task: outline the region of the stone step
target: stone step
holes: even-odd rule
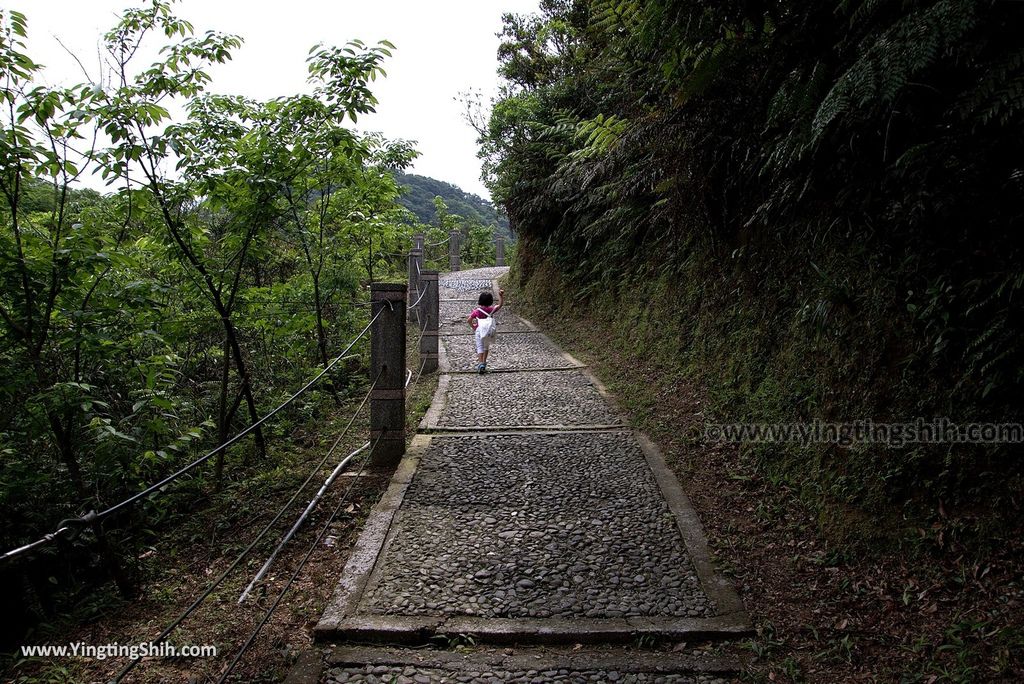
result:
[[[552,369],[583,367],[580,362],[560,350],[543,334],[527,332],[505,332],[499,332],[491,348],[488,360],[488,369],[496,371],[509,370]],[[440,341],[440,371],[445,372],[474,371],[478,360],[475,348],[475,338],[471,336],[441,336]]]
[[[492,430],[505,428],[541,430],[555,428],[560,429],[625,426],[625,422],[608,398],[606,389],[579,370],[565,369],[555,371],[543,370],[527,373],[456,374],[442,377],[437,392],[437,406],[426,414],[420,426],[420,430]]]
[[[603,683],[726,684],[738,672],[739,664],[735,656],[719,653],[712,649],[669,652],[617,649],[585,650],[467,648],[463,641],[458,651],[357,647],[334,647],[325,656],[321,684],[374,683],[417,684],[517,682],[542,684],[548,682],[581,683],[599,682]]]
[[[586,368],[510,308],[497,315],[502,325],[487,366],[496,374],[475,375],[476,354],[464,324],[478,291],[505,269],[487,269],[443,276],[438,386],[433,402],[383,497],[372,509],[345,567],[334,595],[314,631],[318,641],[338,644],[329,650],[323,682],[682,682],[719,683],[738,670],[734,642],[752,631],[744,609],[731,584],[715,570],[699,521],[675,477],[652,442],[626,426],[616,402]],[[714,644],[682,652],[654,650],[654,644]],[[341,646],[367,642],[421,647],[416,649]],[[312,652],[314,669],[320,673],[321,658]]]
[[[729,584],[714,571],[700,528],[685,497],[652,444],[628,430],[593,432],[445,435],[417,435],[383,499],[372,510],[332,600],[316,629],[318,638],[418,644],[441,634],[472,634],[478,641],[492,643],[622,643],[642,638],[705,639],[737,637],[750,631],[742,606]]]

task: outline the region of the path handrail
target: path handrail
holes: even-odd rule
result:
[[[358,340],[362,338],[382,312],[379,311],[361,331],[352,339],[343,352],[327,365],[313,378],[274,409],[226,441],[207,453],[154,484],[122,501],[99,512],[91,511],[79,517],[66,519],[59,523],[57,529],[35,541],[5,552],[0,558],[0,563],[52,542],[74,530],[101,520],[110,516],[163,488],[237,442],[263,424],[293,402],[321,380],[332,368],[343,360]]]

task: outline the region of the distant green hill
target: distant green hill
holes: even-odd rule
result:
[[[435,196],[440,196],[449,208],[449,212],[467,219],[479,221],[482,225],[494,225],[496,234],[511,238],[508,219],[486,200],[474,194],[466,192],[452,184],[420,175],[396,172],[395,177],[398,183],[406,189],[398,201],[416,215],[419,221],[430,224],[433,220],[435,213],[433,201]]]

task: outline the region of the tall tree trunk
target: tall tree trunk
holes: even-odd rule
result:
[[[235,329],[230,317],[230,312],[210,272],[184,238],[180,222],[174,217],[156,178],[154,165],[150,168],[144,168],[154,194],[157,200],[165,225],[185,260],[202,278],[214,307],[221,319],[241,383],[241,390],[245,399],[251,420],[254,424],[259,418],[252,392],[248,368],[244,360]],[[253,432],[257,454],[262,458],[266,452],[265,440],[261,428],[257,427]],[[240,255],[239,269],[244,261],[244,255]]]
[[[82,474],[74,449],[73,436],[69,425],[62,423],[59,416],[48,410],[47,415],[56,443],[61,462],[65,465],[77,498],[83,503],[91,499]],[[132,598],[137,594],[137,586],[131,579],[114,551],[110,546],[104,532],[100,521],[94,521],[90,526],[95,536],[97,551],[106,570],[113,579],[123,597]]]
[[[329,366],[330,362],[328,356],[326,335],[323,322],[323,305],[321,297],[319,278],[319,273],[313,272],[313,279],[315,311],[318,349],[321,361],[325,369]],[[341,407],[341,402],[333,376],[329,371],[329,389],[336,405]]]
[[[231,360],[229,345],[226,336],[223,343],[223,351],[218,420],[218,445],[225,443],[228,437],[229,423],[228,398],[229,380]],[[217,453],[215,464],[215,487],[219,492],[222,482],[224,459],[224,451]]]
[[[255,423],[260,419],[252,391],[251,382],[248,368],[245,363],[238,339],[237,332],[229,315],[224,311],[222,315],[226,337],[230,348],[235,366],[241,382],[241,391],[247,406],[251,422]],[[257,456],[262,459],[266,454],[266,445],[261,428],[256,428],[253,433]]]

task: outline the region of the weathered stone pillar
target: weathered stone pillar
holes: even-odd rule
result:
[[[418,233],[413,235],[413,248],[416,249],[423,250],[424,248],[425,237],[423,233]]]
[[[457,231],[451,231],[449,239],[449,249],[450,271],[454,272],[459,271],[461,266],[460,257],[460,233]]]
[[[419,274],[422,267],[422,249],[417,249],[413,248],[408,255],[408,300],[409,306],[407,319],[411,322],[417,320],[418,310],[418,306],[413,306],[419,297],[419,291],[421,288],[419,281]]]
[[[421,271],[421,285],[425,290],[425,294],[422,304],[423,315],[422,320],[424,324],[419,350],[421,361],[424,365],[422,373],[432,373],[438,369],[439,349],[439,304],[438,271]]]
[[[505,238],[502,236],[495,236],[496,258],[496,266],[501,267],[505,266]]]
[[[371,288],[371,317],[376,317],[371,328],[371,350],[370,377],[372,383],[376,377],[376,384],[370,394],[370,443],[374,445],[369,464],[376,466],[391,466],[397,464],[405,450],[405,426],[406,324],[405,310],[407,285],[400,283],[372,283]]]

